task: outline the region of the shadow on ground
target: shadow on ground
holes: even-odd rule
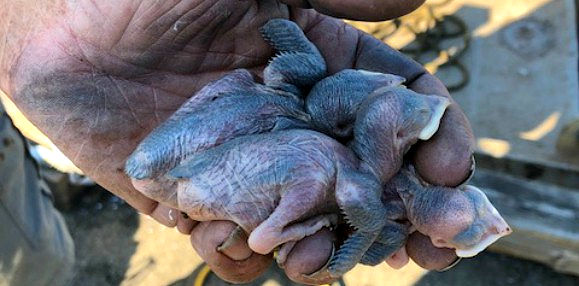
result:
[[[465,259],[459,263],[456,267],[447,272],[442,273],[430,272],[421,278],[415,285],[421,286],[448,285],[467,285],[471,286],[486,285],[567,285],[579,285],[579,277],[570,276],[557,273],[547,267],[540,264],[529,261],[518,259],[505,255],[489,252],[485,252],[471,259]]]
[[[104,190],[97,187],[92,187],[86,190],[74,207],[64,213],[67,223],[75,244],[76,257],[75,274],[72,285],[119,285],[124,279],[129,266],[129,261],[135,252],[137,244],[132,238],[139,225],[137,212],[115,196]]]
[[[272,264],[265,274],[251,283],[243,284],[232,284],[222,280],[212,273],[208,273],[205,277],[201,277],[205,265],[200,265],[191,275],[172,284],[169,286],[191,286],[196,285],[195,282],[202,281],[204,286],[217,286],[238,285],[243,286],[272,285],[297,286],[302,284],[295,283],[288,279],[284,272],[274,264]],[[331,285],[334,286],[339,286],[346,285],[343,280],[341,280]]]

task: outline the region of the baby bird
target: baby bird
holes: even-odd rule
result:
[[[457,257],[471,257],[476,255],[503,236],[509,235],[512,231],[510,227],[481,190],[471,185],[466,185],[455,188],[436,186],[431,185],[421,180],[411,166],[406,166],[384,187],[385,194],[397,193],[405,204],[407,218],[416,230],[430,237],[432,244],[437,247],[454,249]]]
[[[310,117],[303,109],[302,90],[308,89],[327,74],[325,62],[317,49],[305,36],[300,28],[293,22],[279,19],[270,21],[262,27],[262,34],[279,53],[264,70],[264,84],[257,83],[249,71],[242,69],[236,70],[207,85],[185,103],[166,121],[155,129],[138,146],[126,161],[125,172],[131,178],[136,188],[155,200],[174,206],[176,202],[167,190],[173,185],[162,175],[196,153],[224,143],[239,136],[263,133],[293,128],[309,128]]]
[[[429,237],[435,246],[455,249],[459,256],[471,256],[511,231],[482,192],[473,187],[446,188],[431,186],[421,181],[409,166],[400,171],[406,151],[419,140],[428,140],[436,131],[449,101],[439,96],[418,94],[401,86],[405,79],[398,76],[351,69],[327,77],[325,63],[320,53],[294,22],[278,19],[267,22],[262,29],[263,35],[278,52],[264,71],[264,84],[258,84],[247,70],[237,70],[206,86],[142,141],[126,162],[125,170],[136,188],[150,197],[185,212],[194,220],[229,220],[238,224],[241,230],[249,235],[248,244],[254,252],[266,254],[280,246],[278,260],[281,264],[297,241],[318,231],[323,227],[332,227],[339,223],[341,213],[353,231],[332,257],[325,272],[338,278],[359,263],[375,265],[401,251],[412,226]],[[334,140],[349,141],[349,149]],[[311,130],[315,129],[333,137]]]
[[[309,130],[287,130],[271,133],[240,137],[195,155],[168,173],[168,177],[176,180],[175,196],[177,200],[177,206],[195,220],[229,220],[235,222],[249,235],[248,242],[250,249],[261,254],[268,254],[283,243],[280,253],[287,254],[298,240],[315,233],[323,227],[335,226],[338,222],[338,214],[342,213],[348,224],[354,229],[329,262],[327,270],[332,277],[339,277],[354,267],[383,230],[388,229],[388,238],[384,241],[392,252],[400,248],[406,239],[406,226],[396,222],[401,213],[399,208],[391,206],[380,198],[384,189],[374,177],[357,170],[359,161],[352,151],[328,136]]]

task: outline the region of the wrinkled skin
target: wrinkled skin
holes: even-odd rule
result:
[[[302,110],[302,106],[298,100],[290,94],[281,94],[265,86],[256,84],[247,70],[238,70],[203,88],[200,93],[184,104],[180,109],[142,141],[127,161],[125,169],[128,175],[132,178],[140,180],[154,178],[164,174],[194,153],[222,144],[228,140],[239,136],[305,126],[309,121],[309,116]]]
[[[377,40],[337,20],[324,16],[318,12],[355,19],[377,20],[400,16],[416,8],[424,1],[284,1],[297,6],[290,7],[279,1],[196,0],[178,1],[64,1],[0,0],[0,67],[0,87],[35,125],[40,129],[83,171],[106,188],[124,199],[135,208],[169,226],[177,226],[182,232],[191,233],[193,246],[218,275],[229,281],[249,281],[267,267],[272,258],[253,254],[241,259],[217,252],[215,247],[226,239],[234,225],[229,228],[223,227],[224,222],[205,222],[197,224],[180,216],[173,210],[146,197],[134,189],[123,170],[126,159],[142,139],[206,84],[237,68],[246,68],[259,74],[271,58],[272,50],[257,30],[270,18],[288,18],[300,24],[327,62],[328,73],[332,74],[344,69],[362,69],[399,75],[405,78],[409,88],[421,93],[449,96],[443,85],[420,66]],[[469,124],[457,105],[453,103],[444,115],[439,131],[432,139],[417,146],[415,164],[421,177],[434,184],[454,186],[463,182],[470,172],[473,141]],[[288,256],[286,272],[297,281],[306,281],[303,275],[315,271],[328,260],[328,247],[316,247],[332,245],[331,235],[316,235],[298,244],[303,251]],[[329,280],[306,280],[310,283],[322,283]],[[303,10],[297,7],[311,7],[318,10]],[[247,245],[238,245],[242,249],[248,250]],[[297,268],[310,265],[313,269]]]
[[[306,99],[306,110],[311,116],[311,123],[317,130],[344,141],[350,140],[350,146],[363,162],[362,169],[374,174],[382,183],[386,183],[402,166],[402,155],[406,153],[410,147],[419,140],[428,140],[435,134],[439,127],[440,121],[447,107],[450,103],[448,99],[439,96],[419,94],[402,86],[404,78],[395,75],[371,72],[363,70],[344,70],[319,82],[314,86]],[[393,114],[403,114],[397,121],[393,119]]]
[[[280,54],[272,59],[270,64],[265,68],[263,85],[256,82],[248,70],[239,69],[207,85],[187,101],[168,119],[142,141],[128,159],[125,168],[127,175],[136,180],[154,179],[163,175],[193,154],[224,143],[239,136],[263,133],[292,128],[309,128],[310,116],[303,111],[302,89],[309,88],[326,75],[326,64],[316,47],[307,39],[299,26],[293,22],[282,19],[275,19],[268,22],[260,29],[263,36]]]
[[[276,90],[288,92],[292,93],[299,97],[304,95],[305,90],[310,89],[313,85],[327,76],[327,69],[326,62],[316,46],[305,36],[301,28],[294,22],[283,19],[272,19],[265,24],[260,30],[264,39],[268,41],[277,52],[277,54],[266,67],[263,72],[264,76],[264,84]]]
[[[388,87],[400,86],[405,80],[404,78],[396,75],[370,72],[363,70],[358,70],[346,69],[324,79],[316,84],[309,93],[306,99],[306,110],[312,117],[312,125],[317,129],[335,138],[342,139],[346,139],[352,136],[354,122],[356,121],[357,112],[361,104],[376,90]]]
[[[258,84],[248,70],[239,69],[207,85],[185,103],[165,122],[159,126],[138,145],[136,149],[127,160],[125,170],[136,188],[151,198],[180,209],[174,189],[174,182],[164,176],[168,172],[190,156],[244,135],[257,134],[294,128],[309,128],[310,116],[303,111],[302,89],[307,89],[326,75],[326,68],[324,60],[317,49],[306,37],[296,23],[282,19],[275,19],[268,22],[260,29],[263,35],[279,53],[264,70],[264,84]],[[224,246],[219,250],[226,250],[230,247]]]
[[[278,134],[233,139],[244,135],[276,131],[278,123],[300,121],[296,124],[283,124],[283,128],[309,128],[308,122],[297,101],[302,94],[300,89],[311,85],[325,74],[325,64],[319,53],[293,22],[280,19],[270,20],[261,30],[264,36],[280,52],[265,69],[265,86],[255,83],[247,71],[238,70],[206,86],[164,123],[147,136],[128,159],[126,169],[136,188],[151,197],[185,212],[196,221],[231,220],[243,229],[235,232],[218,249],[226,250],[250,233],[249,244],[254,251],[267,255],[277,246],[284,244],[278,255],[278,263],[283,264],[295,242],[318,231],[323,227],[336,225],[336,216],[327,213],[345,212],[347,219],[355,228],[371,234],[362,236],[355,232],[330,260],[328,266],[331,277],[339,277],[359,262],[371,265],[378,265],[401,247],[407,234],[407,226],[391,222],[372,231],[364,228],[368,226],[368,211],[361,207],[382,196],[373,189],[361,187],[354,190],[332,189],[344,185],[330,180],[336,176],[336,170],[358,170],[371,174],[376,186],[385,182],[363,161],[361,166],[338,156],[334,156],[332,152],[350,154],[338,143],[312,132],[286,132],[280,140]],[[354,138],[352,146],[362,160],[378,158],[380,170],[399,170],[404,152],[419,139],[429,139],[434,133],[449,101],[441,97],[420,95],[401,87],[390,87],[381,78],[390,76],[362,71],[352,71],[370,78],[360,80],[370,83],[377,81],[374,88],[378,90],[360,99],[365,101],[358,111]],[[337,92],[336,97],[343,97],[350,90],[347,72],[338,73],[343,82],[334,80],[324,83],[326,89]],[[384,200],[389,212],[401,219],[406,211],[395,197],[395,206]],[[282,231],[289,223],[306,220],[291,231]],[[352,176],[351,171],[343,171],[337,181],[343,181]],[[268,221],[260,225],[268,217],[277,217],[277,229]],[[308,192],[292,189],[295,183],[302,187],[307,184]],[[339,202],[348,201],[337,210],[333,191]],[[351,208],[364,209],[366,213],[348,212]],[[315,183],[321,178],[326,182],[321,188]],[[376,210],[370,214],[379,218],[384,215]],[[307,203],[318,217],[312,218]],[[320,142],[321,146],[309,146],[313,142]],[[287,155],[298,149],[293,157]],[[168,170],[178,166],[166,176]],[[402,259],[406,254],[396,255]],[[186,159],[195,154],[191,160]]]
[[[358,108],[353,130],[353,138],[349,145],[362,161],[361,169],[375,175],[382,184],[388,182],[400,168],[403,162],[403,155],[419,140],[428,140],[436,133],[445,110],[449,103],[447,99],[437,96],[419,94],[402,87],[387,87],[376,91],[367,98]],[[394,117],[393,114],[400,114]]]
[[[195,155],[168,173],[168,177],[177,180],[175,189],[178,207],[195,220],[231,220],[249,234],[248,243],[252,251],[266,255],[284,243],[279,253],[289,253],[294,243],[319,231],[324,227],[336,226],[338,219],[337,213],[343,213],[346,220],[355,230],[340,247],[329,262],[327,270],[332,278],[338,278],[355,266],[383,230],[387,230],[388,241],[382,241],[393,251],[401,247],[406,237],[405,227],[395,222],[401,212],[381,201],[382,186],[374,177],[358,171],[358,160],[350,150],[333,139],[317,132],[304,130],[291,130],[257,135],[240,137]]]
[[[402,200],[406,209],[407,218],[418,232],[428,236],[435,247],[453,249],[458,257],[473,257],[498,239],[511,233],[511,229],[482,191],[473,186],[466,185],[453,188],[434,186],[421,182],[420,178],[416,176],[412,166],[407,166],[398,173],[385,187],[385,195],[398,194]]]

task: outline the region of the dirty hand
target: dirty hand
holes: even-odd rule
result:
[[[103,186],[123,198],[140,211],[151,215],[167,225],[177,225],[182,232],[191,232],[192,245],[220,276],[231,281],[242,282],[257,277],[269,264],[272,258],[252,253],[246,245],[239,245],[224,255],[215,251],[235,226],[229,222],[207,222],[196,224],[136,192],[122,170],[125,159],[140,141],[179,107],[184,101],[207,83],[236,68],[244,68],[260,72],[271,57],[272,50],[261,38],[258,29],[270,18],[287,18],[297,22],[326,59],[330,74],[346,68],[356,68],[395,74],[405,77],[409,87],[421,93],[449,96],[443,85],[420,66],[377,40],[337,20],[321,14],[357,19],[376,20],[391,18],[410,12],[424,1],[343,1],[337,2],[317,0],[255,1],[222,0],[206,1],[63,1],[0,1],[4,8],[0,13],[0,86],[35,125],[39,127],[76,165]],[[414,163],[421,176],[432,183],[452,186],[460,184],[468,177],[472,162],[472,134],[467,120],[456,104],[452,104],[447,111],[439,130],[433,139],[416,147]],[[301,273],[312,273],[326,262],[334,235],[326,230],[298,242],[286,263],[286,271],[290,277],[299,279]],[[437,265],[437,257],[427,257],[430,265]],[[419,256],[421,251],[408,251]]]

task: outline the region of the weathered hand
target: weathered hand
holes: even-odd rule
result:
[[[169,226],[177,224],[180,230],[192,233],[192,243],[201,256],[225,279],[242,282],[261,274],[272,258],[254,254],[243,244],[224,255],[214,249],[227,237],[233,225],[223,222],[209,222],[196,225],[135,191],[122,170],[126,157],[145,136],[172,113],[190,96],[207,83],[236,68],[246,68],[260,73],[273,53],[257,30],[270,18],[288,18],[299,23],[326,59],[330,74],[345,68],[357,68],[397,74],[406,78],[412,89],[422,93],[449,96],[443,85],[420,66],[377,40],[335,19],[325,16],[314,10],[305,10],[296,7],[313,7],[322,13],[356,19],[376,20],[396,17],[412,10],[424,1],[355,1],[293,0],[282,1],[295,7],[271,0],[255,1],[221,0],[205,1],[187,0],[161,1],[72,1],[56,0],[41,4],[25,0],[13,2],[0,1],[7,8],[0,12],[0,42],[0,85],[26,115],[80,168],[102,185],[123,198],[140,211],[152,215]],[[448,110],[436,136],[416,148],[415,164],[419,173],[433,184],[457,185],[466,179],[471,168],[472,136],[467,120],[454,103]],[[301,241],[287,258],[286,271],[290,277],[299,280],[301,275],[313,272],[325,263],[330,252],[333,235],[325,231]]]

